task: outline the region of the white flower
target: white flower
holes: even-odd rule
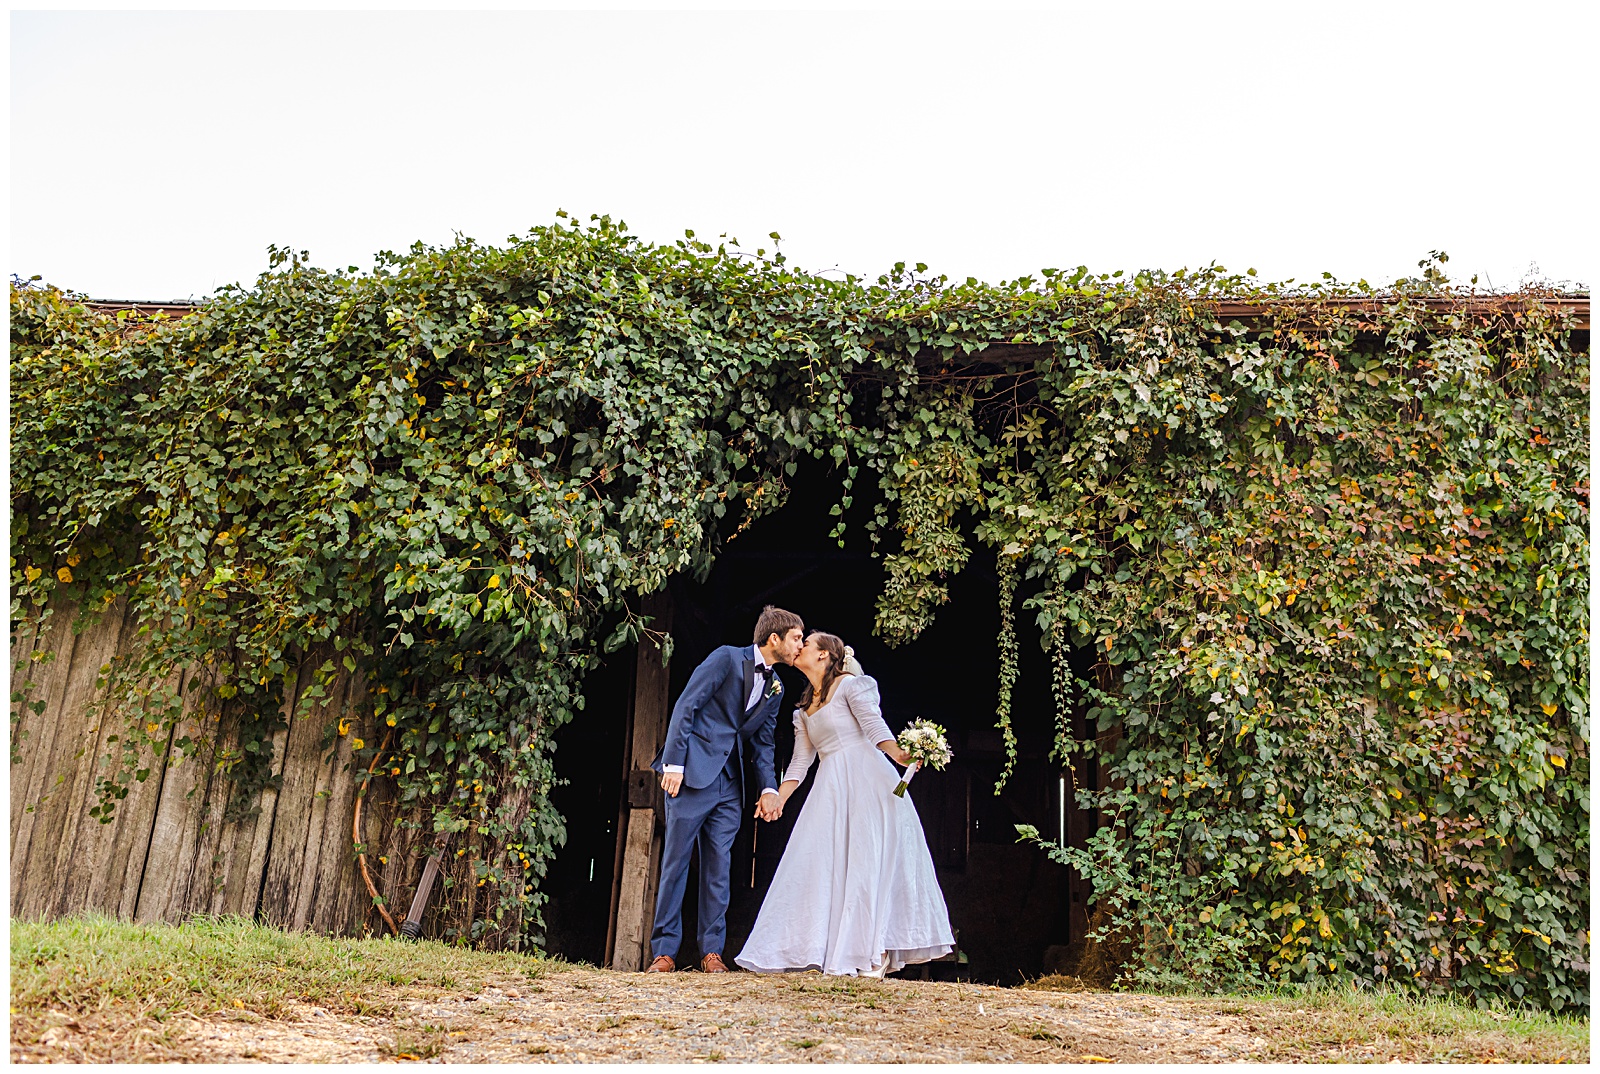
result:
[[[948,745],[943,727],[926,720],[918,720],[909,725],[897,738],[898,743],[910,757],[912,763],[922,767],[941,769],[952,759],[953,754]]]

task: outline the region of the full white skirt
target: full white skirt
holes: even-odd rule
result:
[[[912,798],[891,793],[899,780],[898,769],[875,747],[852,745],[822,757],[814,784],[807,796],[750,937],[734,961],[744,969],[760,972],[816,970],[835,975],[876,975],[943,956],[955,948],[948,914]]]

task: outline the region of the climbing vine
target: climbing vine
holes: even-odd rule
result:
[[[342,680],[359,684],[329,735],[350,737],[358,771],[390,781],[472,898],[457,934],[487,943],[538,942],[541,876],[565,835],[548,796],[560,773],[554,732],[582,713],[585,672],[650,627],[635,609],[673,573],[706,571],[727,536],[781,506],[801,456],[830,459],[840,476],[838,539],[864,478],[877,489],[862,535],[885,563],[877,629],[892,644],[912,640],[934,618],[975,539],[995,552],[1006,609],[1019,597],[1052,655],[1059,758],[1094,757],[1102,789],[1075,786],[1132,848],[1088,857],[1139,889],[1141,862],[1159,862],[1178,886],[1158,912],[1184,915],[1176,935],[1224,937],[1229,957],[1274,980],[1360,979],[1580,1006],[1588,1000],[1588,352],[1558,294],[1534,288],[1485,301],[1450,286],[1436,262],[1381,293],[1363,284],[1265,285],[1220,271],[1129,276],[1050,271],[997,285],[950,281],[904,265],[873,282],[798,273],[774,250],[698,240],[648,245],[613,220],[560,220],[500,249],[464,241],[382,256],[370,273],[323,272],[284,250],[253,286],[226,289],[186,318],[150,322],[96,312],[69,292],[12,286],[12,629],[70,603],[90,611],[126,601],[143,630],[139,647],[106,672],[105,708],[125,722],[101,776],[102,820],[196,705],[213,716],[240,810],[265,786],[286,696],[324,701]],[[1093,650],[1095,674],[1073,681],[1067,659]],[[1001,665],[1015,670],[1016,631],[1009,613]],[[1077,714],[1098,730],[1091,742],[1070,741]],[[997,716],[1013,754],[1005,681]]]
[[[1000,662],[997,697],[997,726],[1001,733],[1006,758],[995,787],[996,794],[1002,789],[1014,771],[1017,742],[1011,719],[1012,695],[1018,673],[1017,641],[1014,603],[1018,576],[1014,562],[1003,557],[999,562],[997,594],[999,602],[999,627],[998,645]]]

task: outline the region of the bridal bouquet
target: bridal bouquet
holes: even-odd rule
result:
[[[911,761],[902,779],[893,791],[896,796],[903,797],[911,780],[919,769],[924,766],[941,771],[954,756],[947,743],[945,730],[939,725],[927,720],[919,719],[908,725],[897,738],[898,745],[910,755]]]

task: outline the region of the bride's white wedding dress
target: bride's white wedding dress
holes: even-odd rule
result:
[[[893,795],[900,771],[874,744],[893,737],[882,718],[877,684],[871,677],[856,675],[840,679],[831,699],[812,715],[794,710],[795,752],[783,780],[803,780],[815,756],[821,755],[820,765],[752,931],[735,962],[749,971],[774,972],[820,969],[824,974],[877,976],[948,954],[955,947],[946,908],[912,798]]]

